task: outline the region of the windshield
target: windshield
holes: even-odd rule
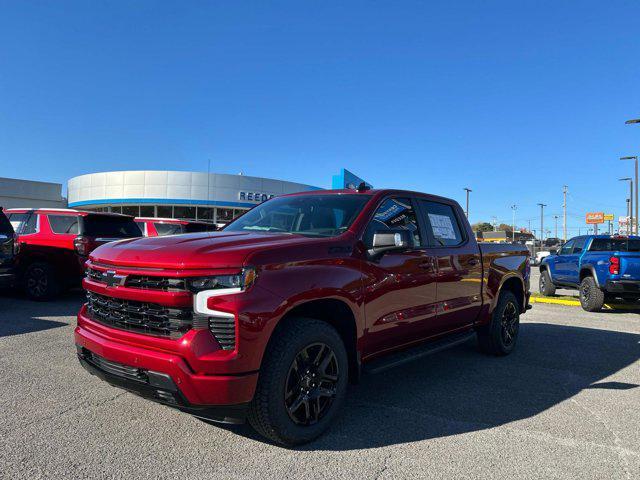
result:
[[[289,233],[309,236],[328,237],[340,235],[349,228],[371,196],[369,195],[352,194],[334,195],[314,195],[277,197],[257,206],[224,228],[225,231],[252,231]]]
[[[111,215],[89,215],[84,218],[84,224],[83,233],[88,236],[96,237],[117,238],[129,238],[142,236],[141,230],[131,217]]]
[[[632,252],[640,252],[640,239],[616,238],[597,238],[593,240],[589,250],[592,251],[609,251]]]

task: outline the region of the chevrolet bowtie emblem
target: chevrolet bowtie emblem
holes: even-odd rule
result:
[[[108,287],[120,286],[124,285],[125,281],[127,277],[126,275],[119,275],[114,272],[116,271],[106,271],[101,274],[101,279]]]

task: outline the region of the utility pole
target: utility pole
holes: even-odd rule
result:
[[[541,235],[540,241],[543,242],[544,236],[544,215],[543,210],[544,212],[544,207],[548,205],[541,203],[536,204],[541,207],[540,229]],[[542,245],[542,243],[541,242],[541,247]]]
[[[555,225],[555,235],[554,233],[555,238],[558,238],[558,220],[559,216],[558,215],[554,215]]]
[[[563,187],[563,243],[567,241],[567,206],[566,199],[567,195],[568,187],[569,186],[565,185]]]
[[[465,191],[466,191],[466,208],[465,213],[468,220],[469,217],[469,193],[473,191],[472,190],[466,187],[462,189]]]
[[[628,156],[624,157],[621,157],[620,160],[635,160],[635,217],[632,211],[630,216],[635,218],[635,223],[632,217],[631,221],[632,228],[631,233],[638,234],[638,223],[640,222],[640,218],[638,212],[639,208],[638,201],[638,156]]]
[[[512,216],[512,242],[515,243],[515,214],[517,207],[517,205],[513,204],[511,207],[513,215]]]
[[[629,177],[618,179],[621,181],[629,181],[630,191],[628,201],[628,212],[629,224],[627,229],[627,233],[631,236],[634,232],[633,207],[633,179]]]
[[[639,158],[635,157],[635,180],[636,186],[635,193],[636,213],[635,218],[636,216],[636,226],[635,230],[636,236],[638,233],[638,227],[637,223],[640,221],[638,205],[639,200],[638,199],[638,159]],[[630,119],[625,122],[625,124],[640,124],[640,119]]]

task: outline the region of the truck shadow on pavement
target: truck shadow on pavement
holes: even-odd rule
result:
[[[351,388],[347,398],[344,414],[325,436],[301,449],[334,451],[375,448],[488,429],[535,416],[569,399],[584,389],[597,388],[616,390],[632,389],[639,386],[618,382],[599,382],[640,359],[640,335],[613,331],[538,323],[522,323],[518,348],[511,356],[499,358],[482,355],[471,342],[454,349],[376,375],[364,376],[360,384]],[[245,426],[234,428],[235,432],[261,440]]]
[[[66,293],[57,300],[48,302],[38,302],[32,301],[17,293],[4,291],[0,295],[0,337],[5,337],[67,326],[69,320],[73,320],[85,298],[83,291],[73,291]],[[58,318],[66,320],[60,322]]]

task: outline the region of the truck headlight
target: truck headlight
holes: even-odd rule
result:
[[[248,289],[254,282],[256,278],[256,270],[250,267],[243,269],[241,273],[230,275],[222,275],[202,277],[195,277],[187,279],[187,285],[190,290],[195,293],[207,290],[234,289],[241,291]]]

